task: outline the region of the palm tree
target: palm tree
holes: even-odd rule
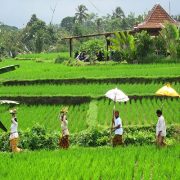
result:
[[[122,9],[120,8],[122,7],[117,7],[113,13],[113,16],[111,17],[116,18],[122,19],[126,16],[125,15]]]
[[[87,12],[88,10],[85,5],[79,5],[77,9],[76,8],[77,13],[76,11],[75,16],[76,22],[82,24],[88,17],[88,13]]]

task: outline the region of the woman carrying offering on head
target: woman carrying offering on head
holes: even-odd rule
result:
[[[10,141],[10,145],[12,152],[19,152],[23,150],[17,147],[19,138],[18,129],[18,121],[16,115],[17,112],[16,109],[12,109],[11,111],[10,109],[10,114],[12,115],[11,124],[10,131],[10,135],[9,139]]]
[[[60,138],[59,144],[61,148],[66,149],[68,149],[69,145],[69,135],[68,124],[67,115],[68,109],[69,108],[65,107],[61,109],[59,118],[61,125],[62,132],[62,136]]]

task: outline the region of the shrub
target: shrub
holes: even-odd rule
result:
[[[47,130],[42,127],[38,125],[37,125],[30,130],[18,133],[20,134],[20,139],[19,146],[23,149],[35,150],[46,149],[57,149],[58,147],[58,140],[61,134],[57,132],[47,133]],[[112,136],[111,135],[109,129],[105,129],[96,127],[93,127],[86,130],[76,134],[71,134],[70,137],[70,141],[71,145],[75,145],[87,147],[92,147],[108,145],[111,143]],[[137,127],[131,126],[133,127],[125,127],[124,129],[124,133],[123,137],[125,146],[126,145],[146,145],[151,144],[155,142],[155,126],[143,126]],[[172,126],[168,127],[167,132],[166,142],[170,144],[176,143],[177,140],[178,142],[179,136],[178,136],[180,130],[178,126]],[[0,135],[0,151],[8,151],[10,150],[9,145],[9,133],[3,133],[1,134]]]
[[[104,50],[104,44],[103,40],[97,39],[93,39],[95,40],[90,40],[85,42],[81,45],[79,50],[81,51],[85,51],[86,53],[89,57],[90,62],[94,62],[96,59],[97,58],[96,55],[97,52],[102,51],[103,48]]]

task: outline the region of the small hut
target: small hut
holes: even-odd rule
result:
[[[160,4],[156,4],[148,14],[143,23],[141,23],[134,27],[134,31],[139,32],[144,30],[148,32],[150,34],[154,36],[159,34],[160,30],[162,30],[163,27],[164,29],[164,24],[165,22],[169,22],[177,25],[177,22],[164,10]]]

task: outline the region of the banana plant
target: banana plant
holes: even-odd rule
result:
[[[115,51],[120,52],[121,56],[121,60],[125,60],[130,63],[134,62],[133,61],[136,57],[136,50],[135,41],[134,37],[127,32],[126,33],[122,31],[120,32],[115,32],[114,37],[112,38],[110,38],[111,44],[112,42],[111,49]]]

